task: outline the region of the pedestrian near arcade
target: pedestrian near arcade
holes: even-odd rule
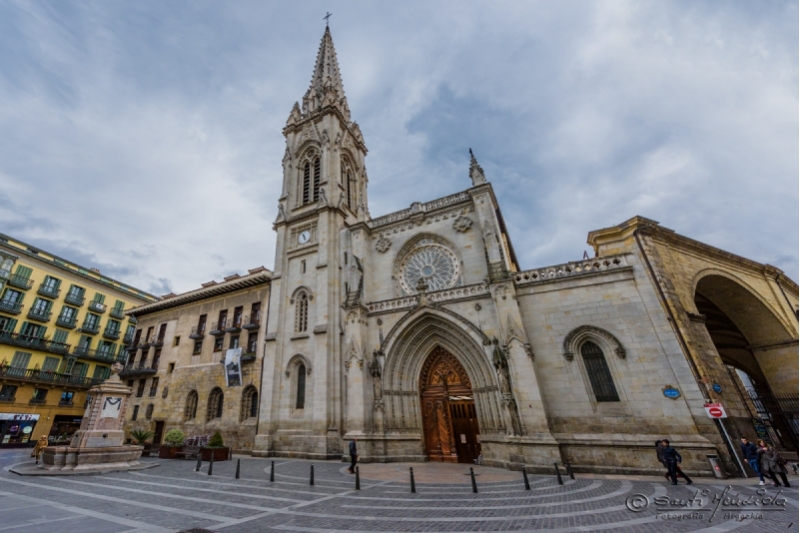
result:
[[[760,459],[757,446],[749,441],[746,437],[741,437],[741,442],[740,447],[744,458],[750,466],[758,475],[760,480],[759,485],[765,485],[764,476],[760,464]]]
[[[662,441],[655,441],[656,451],[658,459],[667,470],[663,476],[668,480],[670,480],[670,468],[665,456],[664,452],[665,448]],[[690,479],[681,469],[677,462],[675,466],[676,470],[676,480],[678,475],[682,477],[687,481],[687,484],[692,484]]]
[[[687,484],[692,484],[691,479],[684,473],[680,470],[678,465],[682,462],[682,458],[675,448],[671,446],[668,439],[662,439],[662,445],[664,458],[668,468],[668,472],[672,485],[677,485],[677,477],[678,471],[684,479],[686,479]]]
[[[349,444],[349,453],[351,461],[350,466],[347,471],[354,475],[358,456],[357,444],[357,440],[355,436]]]
[[[777,473],[783,482],[784,487],[791,487],[787,478],[787,471],[785,467],[786,462],[771,445],[767,444],[764,440],[758,440],[758,453],[760,457],[760,467],[763,472],[766,472],[773,482],[774,486],[778,487],[781,486],[776,476]]]

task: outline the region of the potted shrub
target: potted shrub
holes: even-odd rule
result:
[[[223,461],[229,459],[230,449],[224,445],[223,439],[220,432],[216,431],[211,438],[206,446],[202,448],[201,453],[202,460],[206,461],[210,461],[213,455],[214,461]]]
[[[182,450],[185,437],[183,432],[177,428],[172,430],[168,431],[164,438],[163,444],[160,446],[159,453],[159,458],[173,459],[176,458],[176,454]]]

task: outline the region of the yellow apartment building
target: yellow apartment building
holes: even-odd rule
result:
[[[110,365],[127,357],[126,345],[132,341],[136,318],[125,316],[125,310],[158,300],[154,296],[103,275],[99,270],[78,265],[6,235],[0,233],[0,448],[31,446],[42,435],[47,435],[50,444],[65,443],[81,423],[88,389],[110,376]]]

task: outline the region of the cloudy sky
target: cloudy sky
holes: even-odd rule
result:
[[[779,268],[798,279],[798,2],[672,1],[363,2],[57,1],[0,2],[0,231],[156,294],[187,291],[215,278],[263,265],[271,269],[284,142],[281,132],[293,103],[307,90],[328,10],[348,102],[367,140],[371,215],[380,215],[468,188],[468,148],[472,147],[496,191],[522,268],[540,267],[582,258],[587,233],[641,214],[690,237]]]

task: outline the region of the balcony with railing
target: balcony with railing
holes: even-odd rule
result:
[[[11,270],[0,269],[0,281],[6,281],[10,278],[12,274]]]
[[[111,309],[110,314],[111,317],[119,319],[123,319],[124,317],[124,308],[121,308],[115,307]]]
[[[37,291],[38,294],[46,297],[54,299],[58,297],[60,293],[60,289],[58,286],[50,285],[43,283],[41,283]]]
[[[32,307],[27,314],[27,318],[42,322],[48,322],[53,313],[45,308]]]
[[[63,354],[68,353],[70,348],[69,344],[52,341],[47,339],[8,331],[0,331],[0,343],[15,346],[52,352],[52,353]]]
[[[110,348],[103,348],[93,349],[82,346],[76,346],[73,350],[72,354],[79,358],[85,359],[89,359],[110,364],[117,362],[125,363],[125,359],[118,356],[113,353]]]
[[[200,324],[202,325],[192,327],[191,332],[189,338],[196,340],[202,339],[205,334],[205,323]]]
[[[145,375],[152,375],[156,374],[158,369],[157,366],[153,367],[147,365],[145,360],[143,360],[138,363],[128,364],[119,374],[121,378],[131,377]]]
[[[37,383],[60,384],[76,387],[89,388],[100,383],[104,379],[86,377],[41,370],[11,367],[9,366],[0,366],[0,378],[12,381],[18,381],[30,383]]]
[[[18,301],[16,302],[8,300],[0,300],[0,312],[3,312],[13,314],[19,314],[21,311],[23,306],[21,302]]]
[[[165,334],[156,335],[154,334],[151,338],[150,342],[149,344],[154,347],[159,347],[163,346],[164,342]]]
[[[62,400],[57,404],[60,406],[73,406],[73,401],[71,400]]]
[[[260,313],[256,313],[256,314],[245,316],[243,322],[242,328],[249,330],[256,329],[260,328]]]
[[[133,342],[135,337],[135,333],[131,332],[132,333],[126,333],[126,334],[123,339],[123,344],[131,346]]]
[[[65,296],[64,302],[68,304],[77,306],[79,307],[83,305],[85,301],[84,295],[80,293],[70,292]]]
[[[90,311],[91,311],[102,314],[106,311],[106,305],[100,302],[96,301],[91,301],[93,302],[90,302],[88,307]]]
[[[226,327],[224,328],[225,332],[234,333],[241,331],[242,321],[242,317],[240,314],[239,316],[235,316],[231,319],[227,321]]]
[[[228,321],[226,318],[218,322],[214,322],[211,329],[210,334],[215,336],[224,335]]]
[[[7,283],[8,285],[25,290],[31,289],[33,285],[33,280],[27,277],[25,277],[14,274],[9,277]]]
[[[76,325],[77,320],[77,316],[74,314],[70,316],[64,315],[59,315],[56,320],[56,325],[69,329],[73,329]]]
[[[104,330],[103,337],[112,340],[116,340],[120,338],[121,332],[119,328],[115,328],[111,327],[111,328],[107,326]]]
[[[39,405],[47,403],[46,402],[46,398],[31,398],[29,402],[29,404]]]
[[[80,329],[81,333],[96,334],[99,332],[100,327],[98,322],[90,323],[92,322],[84,322]]]

